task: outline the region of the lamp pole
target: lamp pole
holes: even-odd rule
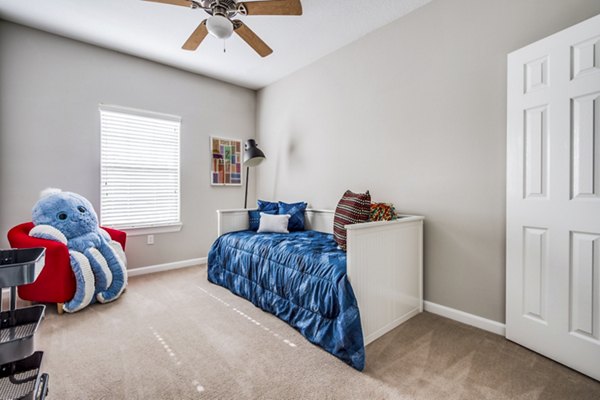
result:
[[[248,208],[247,207],[248,190],[249,172],[249,166],[247,166],[246,171],[246,177],[245,188],[245,192],[244,209]]]
[[[243,163],[246,167],[246,182],[245,193],[244,208],[247,208],[248,188],[249,175],[250,167],[254,167],[260,164],[266,158],[263,152],[257,147],[257,142],[253,139],[249,139],[245,144],[244,158]]]

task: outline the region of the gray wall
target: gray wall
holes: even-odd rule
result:
[[[333,208],[346,188],[358,191],[370,190],[374,200],[393,202],[401,212],[425,215],[425,296],[427,300],[498,321],[504,321],[505,303],[505,205],[506,55],[512,51],[599,13],[600,2],[596,0],[437,0],[277,83],[259,92],[257,124],[260,144],[270,159],[258,168],[260,174],[257,190],[259,197],[292,201],[306,200],[317,208]]]
[[[157,264],[206,256],[210,244],[216,235],[216,208],[241,208],[244,194],[242,188],[214,188],[209,185],[209,134],[245,139],[254,136],[256,92],[133,57],[52,35],[0,20],[0,216],[1,248],[8,246],[5,235],[12,225],[31,219],[30,211],[44,187],[56,187],[80,193],[88,198],[99,212],[100,171],[99,103],[115,104],[182,116],[181,151],[181,211],[183,226],[181,232],[155,235],[155,245],[146,245],[146,236],[129,237],[127,251],[130,268]]]

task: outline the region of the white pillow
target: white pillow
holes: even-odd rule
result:
[[[258,233],[289,233],[288,228],[288,223],[291,216],[289,214],[279,215],[273,215],[261,212],[260,222],[259,226]]]

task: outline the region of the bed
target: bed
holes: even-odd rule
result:
[[[338,249],[332,237],[333,210],[305,210],[306,231],[287,234],[259,234],[248,230],[248,210],[218,210],[218,238],[210,249],[208,263],[208,277],[211,282],[224,287],[236,294],[249,300],[258,307],[277,316],[295,328],[309,340],[360,371],[366,366],[364,346],[422,311],[422,240],[423,216],[402,216],[397,221],[363,223],[347,226],[347,253]]]

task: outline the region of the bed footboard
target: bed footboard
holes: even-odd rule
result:
[[[347,225],[347,273],[359,305],[365,345],[375,340],[423,310],[423,217],[415,216],[404,216],[398,220],[386,222],[375,222]]]

